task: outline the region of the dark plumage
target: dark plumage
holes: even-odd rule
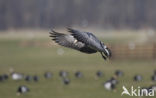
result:
[[[48,79],[52,78],[52,76],[53,76],[51,72],[46,72],[44,75],[45,78]]]
[[[109,81],[113,82],[111,83],[115,85],[119,83],[119,82],[116,78],[112,77]]]
[[[37,82],[39,81],[39,77],[35,75],[34,77],[33,75],[33,79],[36,83]]]
[[[71,81],[67,78],[63,78],[63,83],[66,85],[68,85],[70,82]]]
[[[151,79],[152,81],[156,81],[156,75],[154,75],[156,74],[152,75]]]
[[[144,78],[140,75],[135,75],[134,77],[134,81],[140,81]]]
[[[79,78],[83,77],[83,74],[79,71],[78,70],[75,74],[75,77]]]
[[[60,77],[63,77],[64,78],[68,76],[68,73],[65,71],[60,71],[59,73]]]
[[[10,77],[6,74],[2,74],[4,75],[0,75],[0,82],[1,82],[8,79]]]
[[[33,79],[33,77],[28,75],[25,77],[26,82],[27,81],[32,81]]]
[[[120,70],[116,70],[115,73],[116,76],[119,77],[123,76],[123,72]]]
[[[0,82],[5,80],[3,76],[4,75],[0,75]]]
[[[23,85],[21,86],[19,86],[17,90],[17,94],[19,95],[23,93],[26,93],[30,91],[28,87]]]
[[[4,79],[7,80],[9,77],[7,74],[3,74]]]
[[[99,40],[96,36],[89,32],[82,32],[74,29],[68,28],[67,27],[68,31],[69,32],[72,34],[67,34],[59,33],[53,30],[50,33],[50,37],[52,37],[52,41],[53,40],[60,45],[66,47],[74,49],[84,53],[90,54],[98,52],[100,52],[103,58],[106,59],[111,57],[111,52],[109,48],[105,45],[104,44],[104,43]]]
[[[97,71],[96,75],[98,76],[96,77],[102,77],[103,75],[104,74],[100,71]]]

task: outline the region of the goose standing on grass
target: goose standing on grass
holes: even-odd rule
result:
[[[90,54],[98,52],[100,52],[103,58],[103,59],[107,60],[106,59],[111,57],[111,50],[105,45],[104,44],[104,43],[99,40],[96,36],[89,32],[82,32],[71,28],[67,28],[69,33],[71,34],[67,34],[59,33],[53,30],[52,29],[50,33],[50,37],[52,37],[55,42],[62,46],[74,49],[84,53]]]
[[[18,96],[22,94],[24,94],[30,91],[30,90],[27,86],[21,85],[23,86],[19,86],[17,90],[17,94]]]

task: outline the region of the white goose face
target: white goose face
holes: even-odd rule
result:
[[[102,57],[106,60],[106,59],[111,57],[111,50],[105,45],[103,44],[105,43],[100,42],[101,46],[103,49],[102,48],[103,51],[101,53]]]
[[[104,54],[108,57],[110,58],[111,56],[111,51],[105,44],[103,48],[104,48]]]
[[[106,48],[104,49],[108,56],[110,55],[109,50],[108,52],[108,48]]]

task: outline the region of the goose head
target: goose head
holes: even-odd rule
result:
[[[102,49],[101,53],[102,57],[106,60],[107,58],[111,58],[112,54],[110,49],[105,45],[103,45],[105,44],[101,42],[101,45],[103,49]]]

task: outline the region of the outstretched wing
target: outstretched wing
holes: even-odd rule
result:
[[[101,44],[100,46],[101,41],[99,40],[98,39],[96,36],[89,32],[83,32],[76,30],[75,30],[71,28],[67,28],[69,32],[70,32],[72,36],[75,36],[73,37],[77,39],[77,40],[82,42],[88,45],[89,46],[93,47],[94,49],[94,47],[97,48],[101,48]]]
[[[70,35],[59,33],[53,30],[50,32],[50,37],[54,38],[51,40],[53,40],[60,45],[66,47],[81,51],[81,52],[90,53],[94,53],[98,51],[92,49],[88,47],[83,43],[74,38],[72,35]]]

